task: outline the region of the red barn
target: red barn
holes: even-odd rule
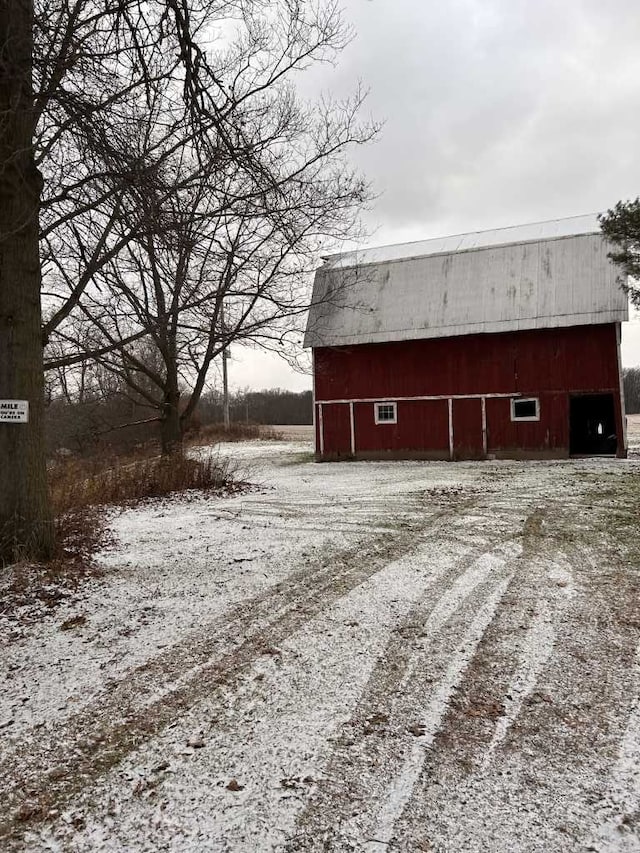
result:
[[[304,345],[313,348],[316,457],[320,460],[348,458],[560,458],[572,455],[627,455],[620,355],[620,323],[628,318],[628,305],[595,218],[587,216],[332,256],[317,272]]]

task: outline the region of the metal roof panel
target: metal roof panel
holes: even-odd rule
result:
[[[405,243],[369,248],[327,256],[325,260],[328,267],[350,267],[390,260],[402,260],[430,255],[467,251],[486,247],[561,238],[571,236],[601,233],[596,213],[554,220],[461,234]]]
[[[329,346],[600,323],[620,322],[628,318],[627,298],[620,288],[618,271],[607,257],[607,246],[593,217],[579,217],[571,219],[501,230],[498,238],[495,232],[484,232],[481,240],[477,234],[404,245],[409,254],[403,257],[389,250],[402,247],[383,247],[379,261],[369,251],[366,263],[352,263],[354,254],[340,256],[317,270],[312,304],[305,339],[305,346]],[[414,247],[420,246],[420,254],[413,255]]]

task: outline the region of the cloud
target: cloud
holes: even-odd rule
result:
[[[300,77],[303,93],[314,98],[323,90],[344,97],[361,81],[370,91],[367,107],[375,118],[386,122],[377,142],[353,152],[353,162],[371,179],[379,196],[366,218],[372,244],[392,243],[605,210],[619,199],[640,196],[640,8],[635,0],[459,0],[436,3],[416,0],[342,0],[344,15],[357,34],[336,65],[317,68]],[[640,361],[640,322],[625,329],[625,363]]]
[[[455,0],[437,5],[418,0],[347,0],[345,13],[358,35],[344,52],[335,72],[318,71],[305,82],[306,91],[323,88],[342,95],[353,89],[359,78],[370,89],[369,110],[386,123],[377,143],[355,153],[357,165],[372,179],[380,196],[368,220],[377,242],[507,224],[601,210],[640,191],[640,111],[638,107],[640,14],[635,3],[619,0],[606,4],[589,0],[560,4],[546,0]]]

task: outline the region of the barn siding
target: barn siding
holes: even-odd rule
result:
[[[511,422],[510,399],[506,398],[490,399],[486,402],[487,412],[488,452],[492,455],[507,451],[547,451],[551,455],[559,454],[569,446],[569,428],[568,395],[559,393],[553,394],[545,393],[539,395],[540,403],[540,420],[529,422]]]
[[[604,392],[614,394],[618,440],[623,442],[622,413],[619,388],[617,331],[615,324],[375,344],[350,347],[319,348],[314,351],[316,401],[353,400],[353,435],[355,456],[373,456],[382,453],[449,457],[449,400],[403,401],[401,397],[486,395],[484,423],[481,399],[452,399],[454,458],[474,458],[489,454],[516,455],[520,452],[556,456],[567,455],[569,447],[569,395],[573,393]],[[349,404],[323,402],[324,459],[352,453]],[[491,397],[496,394],[530,395],[540,398],[540,421],[511,422],[509,399]],[[398,401],[398,424],[375,425],[372,399]]]
[[[437,455],[448,455],[448,410],[446,400],[436,401],[398,401],[398,424],[375,424],[374,407],[371,402],[354,404],[355,448],[357,454],[366,454],[378,451],[382,445],[388,451],[398,451],[414,448],[422,448],[441,452]]]
[[[322,416],[324,444],[324,453],[340,456],[349,456],[351,451],[349,406],[344,404],[322,404]]]
[[[324,400],[422,396],[500,393],[528,393],[569,389],[586,391],[601,388],[616,388],[618,384],[617,343],[615,324],[489,335],[480,335],[363,345],[350,347],[319,348],[315,350],[316,372],[316,400]]]
[[[481,399],[454,399],[452,403],[453,427],[453,458],[480,458],[484,455],[483,442]]]

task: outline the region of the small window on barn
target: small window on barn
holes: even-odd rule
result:
[[[393,424],[397,423],[397,404],[393,402],[374,403],[375,424],[380,424],[389,423]]]
[[[538,421],[540,418],[539,398],[511,398],[511,421]]]

